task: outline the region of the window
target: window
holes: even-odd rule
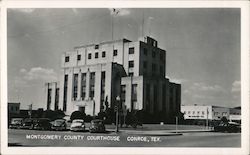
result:
[[[69,62],[69,56],[66,56],[65,58],[65,62]]]
[[[102,71],[101,74],[101,102],[104,102],[105,94],[105,80],[106,76],[105,78],[106,74],[105,76],[105,71]]]
[[[156,52],[154,51],[152,51],[152,57],[155,58],[156,54]]]
[[[88,59],[91,59],[91,53],[88,54]]]
[[[165,59],[164,54],[163,52],[160,52],[160,60],[164,60]]]
[[[59,96],[59,88],[56,88],[55,95],[55,110],[58,110]]]
[[[186,111],[184,111],[184,114],[186,114]]]
[[[78,74],[74,74],[74,78],[73,81],[74,79],[73,84],[73,100],[76,100],[77,98],[78,82]]]
[[[152,65],[152,72],[156,72],[156,68],[157,70],[156,65],[154,62]]]
[[[118,52],[117,50],[113,50],[113,56],[117,56]]]
[[[95,78],[95,74],[96,73],[92,72],[90,74],[90,80],[93,80],[94,82]]]
[[[129,48],[129,54],[134,54],[134,47],[130,47],[132,48]]]
[[[195,111],[193,111],[193,114],[195,114]]]
[[[163,74],[163,66],[160,66],[160,74]]]
[[[95,49],[99,49],[99,45],[95,45]]]
[[[95,53],[95,58],[98,58],[98,52]]]
[[[64,90],[63,103],[63,111],[66,111],[67,105],[66,106],[67,100],[67,94],[68,80],[68,75],[65,75],[64,78]]]
[[[202,111],[202,115],[206,114],[204,113],[206,112]]]
[[[106,52],[104,50],[102,53],[102,57],[106,57]]]
[[[78,61],[81,60],[81,55],[77,55],[77,59]]]
[[[90,90],[89,95],[90,93],[89,97],[92,98],[94,97],[95,90],[94,92],[95,86],[95,72],[91,72],[90,75],[90,88],[89,92]]]
[[[198,110],[197,112],[198,116],[200,112]]]
[[[188,114],[190,114],[190,111],[188,111]]]
[[[129,68],[133,68],[134,66],[134,61],[129,61]]]
[[[148,52],[146,48],[143,48],[144,55],[147,55]]]
[[[86,73],[82,73],[81,76],[81,99],[82,97],[83,101],[86,96]]]
[[[143,65],[144,69],[147,69],[147,62],[145,61],[144,60]]]
[[[51,93],[52,93],[52,89],[48,89],[48,95],[47,95],[47,110],[50,110],[50,106],[51,106]],[[12,108],[13,108],[13,107]],[[13,109],[12,109],[13,110]]]
[[[158,93],[158,89],[157,85],[154,85],[154,90],[153,94],[154,92],[153,97],[154,95],[153,99],[154,97],[154,102],[156,102],[157,104],[158,99],[157,101]]]
[[[127,75],[132,76],[135,74],[133,72],[128,72],[130,73]]]

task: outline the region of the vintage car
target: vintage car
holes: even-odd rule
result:
[[[35,123],[37,119],[33,118],[26,118],[23,122],[23,126],[22,124],[21,129],[34,129],[34,123]]]
[[[102,133],[102,132],[106,132],[105,126],[103,120],[97,119],[93,120],[92,120],[90,125],[89,130],[91,133],[97,132]]]
[[[217,132],[241,132],[241,125],[237,123],[233,122],[226,122],[228,123],[223,122],[218,125],[214,127],[214,131]]]
[[[13,118],[12,117],[11,122],[9,126],[9,128],[14,129],[20,129],[20,128],[23,124],[23,118]]]
[[[66,130],[67,128],[66,120],[64,119],[55,119],[57,120],[53,121],[51,128],[53,130]]]
[[[39,130],[51,130],[51,126],[50,119],[44,118],[39,118],[41,119],[37,119],[34,124],[34,129]]]
[[[71,131],[85,131],[85,124],[83,119],[76,119],[72,121],[70,128]]]

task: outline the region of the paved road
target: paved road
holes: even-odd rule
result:
[[[121,132],[117,134],[112,132],[99,134],[95,134],[87,132],[54,131],[45,131],[27,130],[23,130],[9,129],[9,145],[12,146],[49,146],[66,146],[99,147],[103,147],[107,146],[112,147],[134,147],[138,146],[155,147],[240,147],[241,133],[225,133],[205,132],[201,132],[183,133],[183,135],[173,136],[149,136],[126,134],[125,132]]]

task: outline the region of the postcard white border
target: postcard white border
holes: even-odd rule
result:
[[[1,5],[1,57],[0,62],[1,66],[0,70],[1,80],[1,154],[205,154],[234,154],[232,155],[241,154],[249,154],[249,2],[247,1],[173,1],[142,1],[144,0],[136,1],[70,1],[22,1],[3,1]],[[146,8],[144,7],[153,8],[241,8],[241,87],[241,94],[242,118],[242,123],[243,125],[241,139],[241,148],[205,148],[201,147],[197,148],[175,147],[136,147],[138,148],[130,147],[57,147],[8,147],[7,140],[8,142],[7,125],[7,49],[7,8]]]

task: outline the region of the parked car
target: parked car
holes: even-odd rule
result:
[[[35,123],[37,119],[31,118],[26,118],[23,122],[23,126],[22,124],[21,129],[34,129],[34,124],[35,126],[34,122]]]
[[[57,120],[53,121],[51,128],[53,130],[66,130],[67,128],[66,120],[64,119],[55,119]]]
[[[85,124],[83,119],[76,119],[72,121],[70,128],[71,131],[85,131]]]
[[[97,132],[102,133],[102,132],[106,132],[105,126],[103,120],[97,119],[93,120],[92,120],[90,125],[89,130],[91,133]]]
[[[9,128],[14,129],[20,129],[20,128],[23,124],[23,118],[13,118],[12,117],[11,122],[9,126]]]
[[[225,123],[223,122],[218,125],[214,127],[214,131],[219,132],[241,132],[241,125],[237,123],[231,122]]]
[[[51,126],[50,119],[44,118],[39,118],[41,119],[37,119],[34,124],[34,129],[39,130],[51,130]]]

